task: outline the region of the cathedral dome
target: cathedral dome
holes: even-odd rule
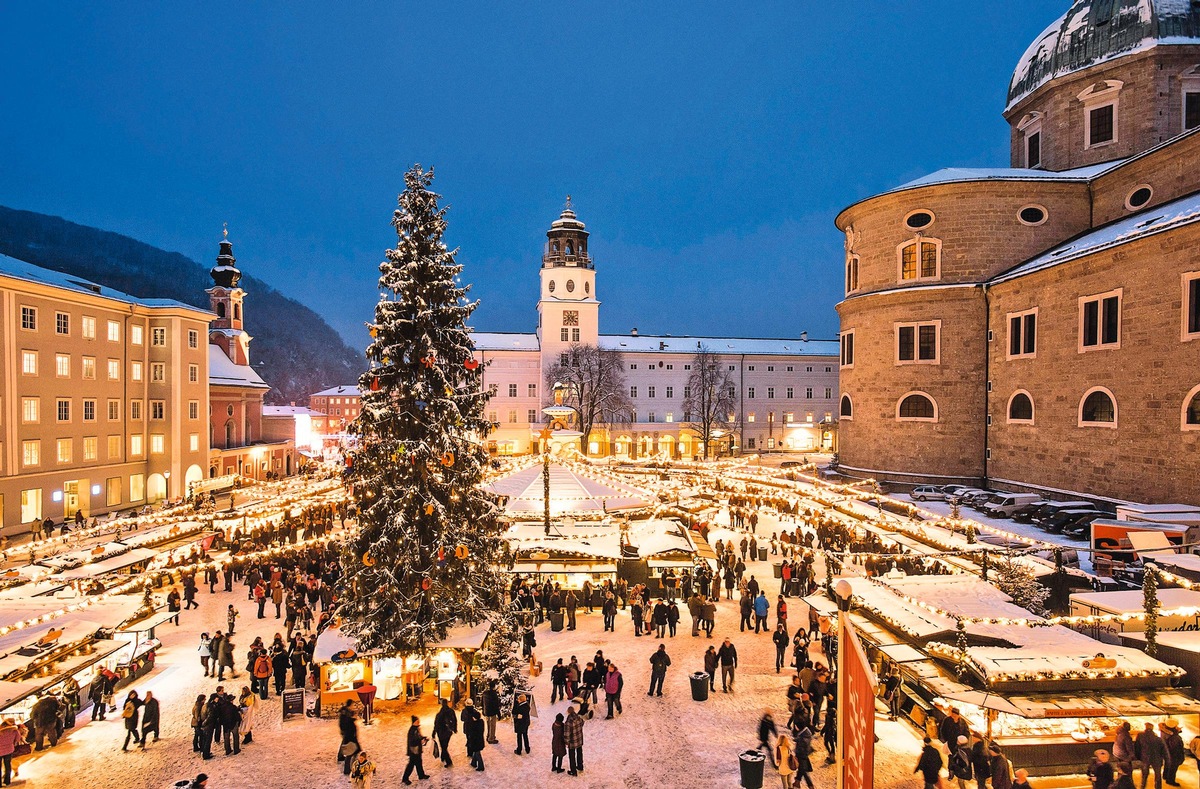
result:
[[[1200,0],[1074,0],[1067,13],[1048,27],[1030,46],[1019,61],[1010,83],[1007,105],[1009,109],[1051,79],[1077,72],[1120,56],[1145,50],[1158,45],[1200,44]]]

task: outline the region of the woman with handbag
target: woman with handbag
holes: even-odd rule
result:
[[[798,766],[792,743],[786,734],[780,734],[776,741],[775,752],[775,758],[783,789],[792,789],[793,783],[793,778]]]

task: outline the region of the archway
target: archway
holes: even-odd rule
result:
[[[184,493],[189,496],[193,493],[195,488],[203,479],[203,472],[200,466],[196,464],[192,464],[185,472],[184,483]]]
[[[147,481],[146,496],[147,502],[151,504],[159,502],[166,498],[166,479],[161,473],[155,473],[150,475]]]

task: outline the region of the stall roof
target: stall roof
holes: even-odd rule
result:
[[[427,645],[427,650],[444,649],[480,649],[489,633],[491,625],[488,619],[473,625],[460,625],[448,628],[446,638]],[[329,662],[335,654],[345,650],[358,652],[355,640],[336,627],[329,627],[318,636],[313,660],[318,663]],[[358,653],[361,655],[378,654],[378,650],[367,653]]]
[[[35,680],[27,680],[15,682],[0,681],[0,713],[32,695],[41,691],[47,685],[47,680],[44,678]]]
[[[125,625],[118,629],[122,632],[140,632],[147,631],[152,628],[170,621],[179,616],[179,612],[173,612],[164,610],[160,610],[143,619],[136,622]]]
[[[158,552],[144,548],[133,548],[121,554],[89,564],[85,564],[81,566],[58,574],[59,578],[72,580],[97,577],[129,567],[140,562],[148,560],[158,556]]]
[[[1106,613],[1118,614],[1127,613],[1141,613],[1145,611],[1144,593],[1140,590],[1077,593],[1069,595],[1071,602],[1082,604]],[[1168,587],[1158,589],[1157,593],[1161,610],[1188,607],[1200,607],[1200,592],[1181,588]]]
[[[614,481],[602,481],[587,475],[583,470],[577,471],[553,462],[550,466],[550,507],[552,517],[576,513],[593,515],[606,511],[640,509],[650,506],[652,498],[649,494],[625,483]],[[533,514],[543,512],[545,505],[542,465],[533,465],[490,481],[483,489],[510,497],[505,511],[512,514]]]
[[[617,569],[617,564],[610,562],[583,561],[573,564],[550,561],[538,561],[527,559],[517,561],[514,571],[525,573],[537,573],[560,574],[577,572],[600,573],[615,573]]]
[[[69,611],[45,623],[12,631],[0,636],[0,655],[34,642],[51,630],[63,629],[72,639],[86,627],[92,627],[91,633],[102,627],[115,627],[130,617],[142,603],[139,595],[114,595],[73,611]],[[19,600],[0,600],[0,626],[10,626],[18,622],[30,620],[90,601],[86,596],[61,597],[42,596]]]

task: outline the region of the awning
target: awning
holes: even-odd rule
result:
[[[1023,715],[1024,711],[1006,698],[998,694],[979,690],[967,690],[943,694],[943,697],[950,700],[966,703],[983,708],[1016,715]]]
[[[879,651],[883,653],[894,662],[899,663],[905,663],[918,661],[929,660],[928,656],[909,645],[905,644],[887,644],[879,647]]]
[[[27,680],[16,682],[0,682],[0,715],[4,711],[32,695],[41,691],[48,684],[44,678],[36,680]]]
[[[582,562],[576,563],[546,562],[538,562],[533,560],[523,559],[517,561],[514,566],[514,571],[524,573],[562,574],[569,573],[615,573],[618,566],[614,563]]]
[[[159,611],[150,616],[137,622],[125,625],[119,628],[119,632],[144,632],[167,622],[179,616],[179,612]]]
[[[158,553],[152,550],[143,548],[134,548],[122,554],[62,572],[57,577],[67,580],[93,578],[121,570],[156,557]]]

